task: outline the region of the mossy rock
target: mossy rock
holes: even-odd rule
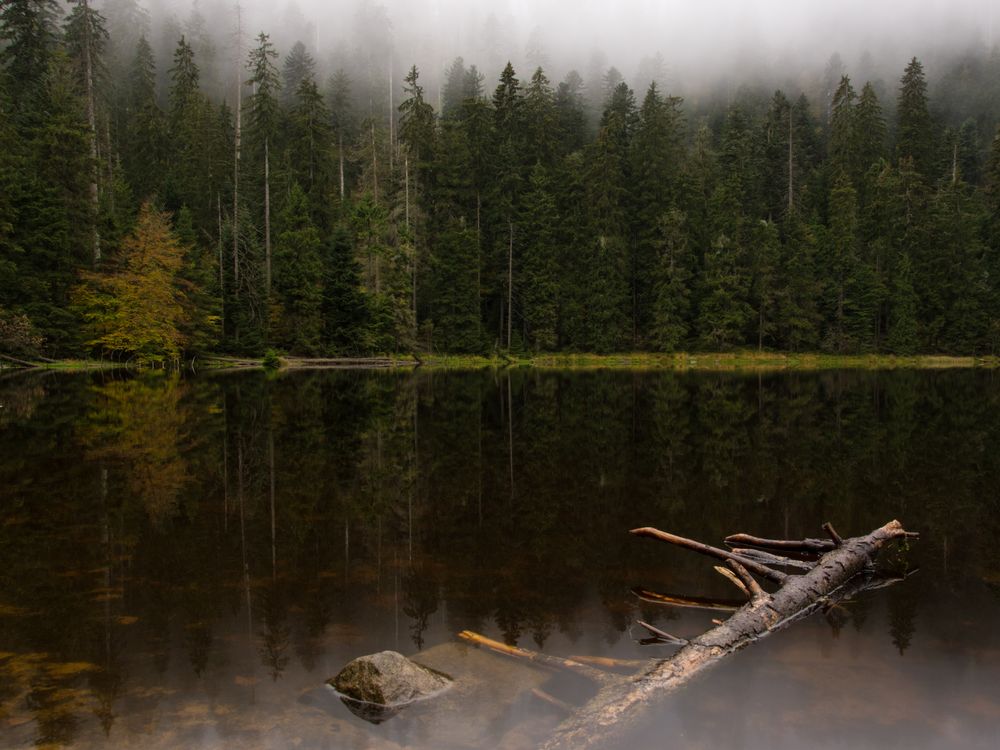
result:
[[[357,701],[391,707],[405,704],[434,696],[449,687],[452,681],[449,676],[416,663],[396,651],[385,651],[360,657],[349,663],[328,683],[344,696]]]

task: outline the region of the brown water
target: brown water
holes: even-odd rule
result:
[[[629,590],[636,585],[682,595],[733,598],[734,592],[705,558],[629,536],[626,529],[648,524],[714,543],[733,531],[792,537],[816,534],[827,519],[844,534],[863,533],[895,517],[922,533],[920,542],[886,557],[881,565],[897,573],[920,569],[903,582],[792,627],[729,658],[663,705],[652,728],[631,747],[712,748],[996,748],[1000,734],[1000,377],[987,371],[763,375],[614,372],[412,373],[323,371],[268,377],[260,373],[219,373],[195,376],[21,375],[0,379],[0,747],[156,748],[532,748],[560,721],[559,711],[529,693],[539,685],[567,702],[585,698],[587,687],[456,643],[455,633],[466,628],[548,653],[642,658],[670,654],[669,647],[638,645],[637,617],[684,636],[711,628],[712,612],[642,604]],[[375,726],[357,718],[321,686],[352,657],[382,649],[399,649],[459,678],[452,692]]]

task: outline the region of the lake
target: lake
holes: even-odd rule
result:
[[[646,524],[713,544],[734,531],[789,538],[821,535],[820,524],[830,520],[843,535],[863,534],[896,517],[922,538],[884,554],[879,565],[906,580],[806,620],[734,654],[667,701],[630,747],[713,748],[996,748],[1000,743],[1000,373],[980,370],[697,373],[517,369],[511,372],[407,371],[214,372],[198,374],[0,374],[0,747],[143,748],[535,748],[565,715],[562,709],[533,695],[535,687],[571,705],[587,699],[589,687],[570,675],[552,674],[463,644],[455,637],[463,628],[549,654],[642,659],[668,656],[671,646],[641,646],[638,618],[685,637],[710,629],[718,611],[651,604],[632,593],[638,587],[684,597],[736,601],[739,593],[701,556],[626,533]],[[375,725],[352,714],[323,684],[354,656],[394,649],[458,678],[450,693]]]

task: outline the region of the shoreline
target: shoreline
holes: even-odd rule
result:
[[[324,369],[398,369],[402,368],[450,370],[513,369],[696,371],[810,371],[846,369],[873,370],[914,369],[924,370],[947,369],[1000,369],[1000,356],[978,357],[939,355],[896,356],[875,354],[863,355],[837,355],[813,353],[737,352],[720,353],[688,352],[668,354],[636,352],[603,355],[588,353],[557,353],[526,356],[434,355],[388,355],[375,357],[324,358],[281,357],[281,367],[273,368],[275,372]],[[118,369],[172,369],[161,366],[141,366],[97,360],[66,359],[31,363],[30,367],[0,362],[0,371],[9,372],[38,370],[57,371],[88,371]],[[265,369],[264,359],[221,356],[199,357],[181,363],[180,369],[202,371]]]

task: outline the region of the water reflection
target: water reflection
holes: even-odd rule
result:
[[[516,371],[508,373],[223,373],[191,379],[169,374],[6,378],[0,388],[0,745],[165,747],[326,747],[530,747],[559,717],[523,695],[531,680],[488,658],[450,651],[454,633],[467,627],[545,651],[647,657],[628,632],[637,616],[685,636],[705,629],[713,613],[645,603],[629,592],[633,586],[722,599],[732,595],[702,559],[630,538],[624,530],[649,523],[709,541],[740,530],[790,537],[814,534],[819,520],[832,519],[841,531],[861,532],[897,516],[924,535],[919,546],[886,563],[899,570],[921,564],[919,577],[832,611],[780,636],[781,668],[800,676],[799,664],[846,647],[864,651],[890,679],[916,651],[925,667],[915,680],[956,680],[973,658],[985,665],[959,685],[947,717],[921,690],[901,703],[900,726],[911,712],[937,714],[955,746],[989,746],[1000,737],[982,717],[1000,717],[997,691],[1000,559],[1000,386],[989,371],[739,375]],[[373,730],[347,715],[300,700],[355,655],[385,648],[428,653],[448,672],[481,671],[492,682],[453,698],[467,717],[460,731],[433,712],[399,716]],[[692,748],[717,742],[710,693],[696,691],[681,701],[689,714],[664,718],[660,732],[685,731]],[[782,679],[761,656],[741,657],[709,680],[722,694],[752,673]],[[943,731],[910,737],[912,747],[944,746]],[[788,715],[809,710],[806,700],[788,696]],[[771,732],[756,747],[795,745]],[[861,732],[853,746],[878,743]]]

